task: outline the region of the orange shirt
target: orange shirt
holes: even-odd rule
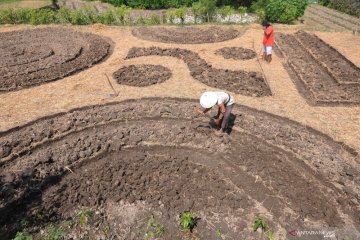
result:
[[[273,26],[268,26],[270,27],[267,27],[264,33],[264,37],[263,44],[265,46],[273,46],[274,42],[274,31]]]

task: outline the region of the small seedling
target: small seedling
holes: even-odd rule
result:
[[[103,230],[104,234],[107,235],[108,234],[110,230],[110,226],[108,225],[106,225]]]
[[[65,221],[63,225],[65,226],[65,228],[69,230],[73,228],[74,224],[72,221],[68,220],[69,221]]]
[[[20,223],[22,227],[27,227],[29,225],[29,221],[25,218],[21,219]]]
[[[56,227],[52,225],[50,225],[45,235],[42,239],[43,240],[60,240],[64,236],[64,232],[62,228],[60,227]]]
[[[221,230],[219,229],[217,229],[216,232],[215,232],[217,237],[221,237],[222,235]]]
[[[30,240],[34,239],[31,237],[33,236],[28,233],[24,232],[17,232],[17,233],[14,239],[12,240]]]
[[[87,209],[85,209],[81,211],[79,215],[79,221],[80,225],[84,225],[87,219],[91,218],[93,214],[91,210]]]
[[[273,240],[273,233],[269,230],[268,225],[265,219],[264,219],[260,217],[258,217],[255,221],[254,225],[253,226],[253,231],[256,232],[261,226],[262,232],[265,232],[268,237],[269,240]]]
[[[197,219],[195,213],[189,212],[182,212],[180,216],[180,223],[183,229],[183,230],[191,232],[196,225]]]
[[[148,222],[147,227],[147,229],[144,238],[146,240],[152,237],[159,238],[157,237],[162,237],[165,232],[165,228],[160,224],[156,222],[154,215],[152,215]]]
[[[35,216],[36,221],[41,221],[43,219],[43,215],[41,211],[37,209],[34,213],[34,218]]]

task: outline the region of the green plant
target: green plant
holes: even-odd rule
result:
[[[115,16],[113,11],[111,9],[107,9],[109,10],[104,11],[98,16],[97,21],[98,22],[102,23],[103,24],[109,25],[114,23],[116,19],[116,16]]]
[[[222,233],[220,229],[217,229],[215,232],[216,236],[218,237],[222,237]]]
[[[149,220],[148,220],[146,232],[144,238],[146,240],[149,238],[153,237],[157,238],[162,237],[165,232],[165,229],[161,224],[157,223],[155,218],[153,214]]]
[[[176,10],[174,9],[170,9],[166,11],[165,16],[166,14],[166,19],[172,24],[173,24],[176,17]]]
[[[43,219],[43,215],[41,211],[38,209],[36,209],[34,213],[34,217],[36,221],[41,221]]]
[[[270,231],[267,223],[266,220],[260,217],[258,217],[258,219],[257,217],[253,226],[253,231],[255,232],[260,228],[262,229],[262,233],[265,233],[268,237],[269,240],[273,240],[273,233]]]
[[[12,240],[32,240],[32,236],[28,233],[24,232],[17,232],[17,233],[14,239]]]
[[[202,7],[201,8],[203,12],[203,14],[207,16],[207,21],[210,22],[214,13],[215,13],[216,7],[216,0],[201,0],[199,1]]]
[[[175,16],[178,18],[180,18],[182,24],[184,23],[187,12],[187,8],[186,7],[182,7],[175,10]]]
[[[265,10],[266,16],[269,20],[273,22],[286,23],[288,24],[291,23],[299,17],[303,15],[305,10],[308,3],[307,0],[269,0],[269,3],[266,5]]]
[[[82,210],[79,214],[79,221],[80,225],[84,225],[88,219],[92,217],[93,216],[93,212],[92,211],[88,209],[86,209]]]
[[[54,23],[55,21],[55,13],[53,10],[49,9],[37,9],[39,10],[34,10],[30,12],[29,23],[35,25],[43,24],[47,24]]]
[[[124,25],[125,24],[129,22],[130,24],[131,20],[131,8],[126,6],[127,5],[121,5],[121,6],[115,9],[116,16],[117,16],[120,23]]]
[[[188,231],[192,231],[196,224],[197,220],[195,213],[186,211],[180,214],[180,223],[183,229],[183,230]]]
[[[63,224],[66,229],[68,229],[68,230],[73,228],[74,224],[72,221],[68,220],[69,221],[65,221]]]
[[[203,7],[200,3],[201,2],[197,2],[193,3],[193,4],[191,9],[194,17],[195,22],[196,24],[199,18],[203,13],[204,12]]]
[[[20,225],[23,227],[27,227],[29,225],[29,221],[25,218],[23,218],[22,220],[21,218]]]
[[[58,23],[63,24],[70,23],[72,22],[71,17],[71,10],[65,7],[60,8],[57,12],[56,16],[56,20],[54,20]]]
[[[216,13],[220,15],[222,16],[220,17],[224,17],[223,18],[230,15],[235,14],[235,9],[231,6],[224,6],[220,8],[218,8],[216,9]]]
[[[161,23],[161,21],[160,16],[156,14],[152,14],[150,18],[147,22],[149,23],[147,24],[153,25],[157,25]]]
[[[239,14],[242,15],[246,14],[248,10],[246,7],[240,6],[238,9]]]
[[[48,228],[46,233],[45,234],[42,238],[42,240],[57,240],[62,239],[63,236],[64,238],[64,232],[62,228],[60,227],[56,227],[51,224]]]

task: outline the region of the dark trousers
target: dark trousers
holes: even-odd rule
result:
[[[227,129],[230,117],[231,112],[233,108],[234,104],[230,105],[225,107],[225,111],[221,124],[221,128],[225,131]],[[220,108],[219,108],[217,117],[219,117],[221,112],[220,113]]]

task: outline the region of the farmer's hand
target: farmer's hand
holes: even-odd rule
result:
[[[214,125],[219,126],[221,123],[221,119],[217,119],[214,121]]]

